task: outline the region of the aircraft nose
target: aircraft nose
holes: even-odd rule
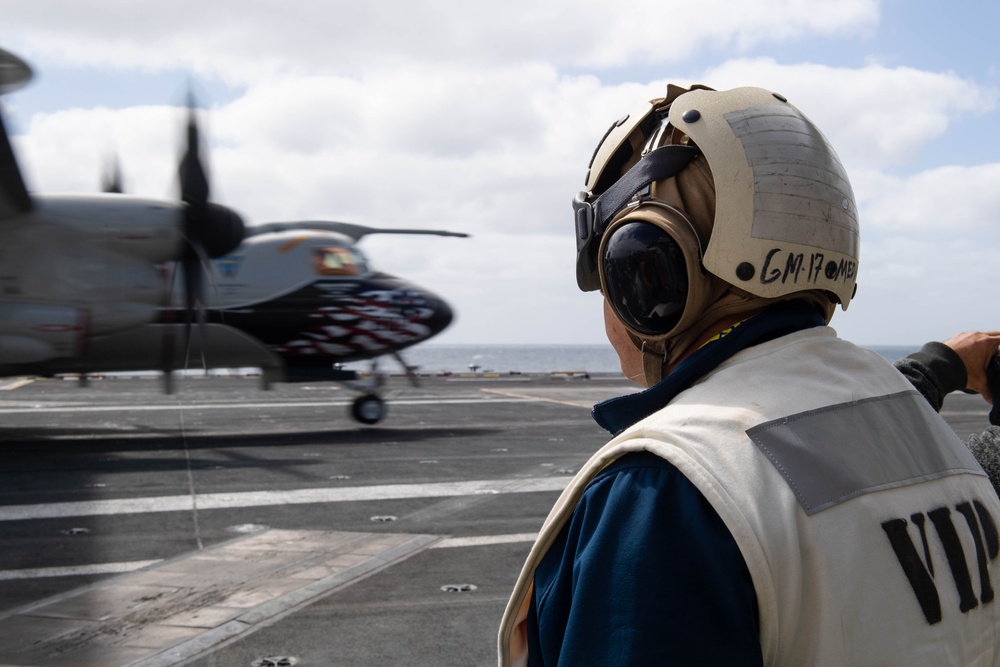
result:
[[[431,330],[431,336],[438,334],[449,326],[454,318],[454,313],[450,305],[438,296],[434,295],[430,295],[432,313],[425,323]]]

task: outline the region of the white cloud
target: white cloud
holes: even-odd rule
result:
[[[172,196],[176,189],[176,172],[180,147],[182,119],[178,109],[166,107],[144,107],[115,110],[100,107],[93,109],[74,109],[48,114],[38,114],[30,120],[25,134],[13,137],[13,143],[29,189],[36,192],[95,192],[99,190],[101,174],[111,156],[118,155],[124,174],[126,187],[130,193],[156,197]]]
[[[920,344],[929,340],[945,340],[960,331],[996,330],[995,285],[1000,246],[985,237],[957,237],[952,240],[914,238],[908,234],[870,240],[863,247],[857,295],[847,312],[840,312],[834,317],[833,324],[842,336],[860,343],[877,345]]]
[[[932,140],[946,133],[952,120],[961,114],[979,114],[994,110],[998,92],[952,72],[929,72],[906,67],[889,67],[870,65],[860,68],[837,67],[818,64],[780,64],[769,58],[731,60],[703,72],[705,83],[721,89],[750,84],[781,92],[817,124],[837,151],[851,174],[856,169],[910,164],[918,156],[922,147]]]
[[[501,5],[473,6],[459,0],[424,0],[391,4],[360,1],[331,3],[320,0],[300,0],[292,4],[263,0],[229,3],[179,0],[169,3],[142,3],[102,0],[81,3],[58,0],[33,0],[5,5],[3,40],[29,46],[30,53],[58,58],[68,63],[110,65],[158,69],[178,65],[244,82],[256,80],[262,73],[279,71],[305,73],[351,72],[421,60],[439,63],[464,62],[478,65],[542,60],[564,66],[603,67],[689,58],[705,46],[742,50],[761,43],[775,43],[811,35],[850,34],[876,25],[879,0],[773,0],[764,11],[759,5],[716,0],[682,3],[653,0],[626,0],[610,3],[600,0],[512,0]]]
[[[599,342],[604,338],[598,296],[580,294],[575,287],[569,199],[580,187],[595,144],[611,122],[641,101],[661,95],[668,79],[610,84],[600,81],[601,68],[652,63],[678,83],[703,82],[718,88],[755,84],[780,91],[813,118],[837,149],[851,174],[862,212],[863,250],[859,299],[838,320],[863,343],[923,340],[906,319],[928,306],[962,319],[957,307],[975,308],[957,273],[927,283],[928,266],[939,273],[972,261],[974,280],[988,282],[995,256],[984,232],[1000,211],[996,165],[914,167],[929,141],[951,132],[956,118],[995,110],[996,92],[962,74],[875,65],[852,67],[739,56],[754,45],[875,29],[879,2],[786,0],[768,6],[715,0],[690,3],[517,0],[487,14],[453,0],[395,3],[243,3],[235,11],[221,3],[136,4],[105,0],[88,3],[18,2],[6,9],[0,42],[50,60],[154,69],[185,67],[244,84],[241,95],[201,116],[213,146],[208,156],[214,198],[239,210],[249,221],[338,219],[382,226],[444,228],[474,234],[467,240],[409,237],[369,237],[362,244],[377,266],[439,292],[454,304],[460,315],[444,342]],[[174,196],[183,111],[172,107],[135,107],[120,110],[74,109],[19,120],[28,132],[14,140],[31,187],[43,191],[95,191],[106,151],[119,152],[129,192],[156,197]],[[728,59],[711,64],[692,55],[723,50]],[[918,299],[911,303],[912,286],[926,284]],[[946,329],[969,328],[968,318]]]
[[[563,236],[525,236],[486,232],[467,239],[396,236],[367,236],[359,245],[378,269],[403,277],[446,297],[457,312],[456,323],[441,337],[441,342],[586,344],[605,341],[601,297],[596,293],[582,293],[576,288],[573,239]]]
[[[970,166],[950,165],[927,170],[906,178],[873,172],[865,174],[867,202],[862,202],[863,220],[866,228],[890,232],[952,236],[958,234],[982,234],[992,240],[1000,218],[1000,163]]]
[[[908,343],[945,339],[962,330],[996,330],[994,287],[1000,262],[1000,240],[994,232],[1000,215],[1000,198],[994,185],[1000,177],[1000,164],[993,163],[975,166],[948,166],[931,169],[906,177],[867,172],[862,179],[870,191],[860,200],[862,240],[858,295],[849,312],[838,317],[846,336],[864,343],[881,344]]]
[[[304,219],[340,219],[377,225],[441,228],[470,232],[477,237],[462,245],[450,240],[403,240],[371,253],[375,262],[449,297],[462,315],[450,334],[457,339],[561,342],[565,322],[590,321],[590,326],[570,326],[566,336],[584,343],[601,340],[600,311],[575,289],[569,199],[580,186],[593,147],[609,123],[640,100],[660,95],[666,81],[604,86],[593,76],[565,76],[543,65],[516,65],[487,70],[460,65],[433,67],[417,63],[405,70],[371,72],[360,78],[329,75],[265,79],[248,88],[246,95],[201,115],[204,132],[216,145],[208,155],[214,198],[239,210],[251,222]],[[970,107],[946,101],[964,89],[966,99],[984,99],[985,93],[957,77],[875,67],[858,70],[824,67],[821,78],[856,82],[854,90],[822,108],[816,66],[780,66],[770,61],[737,61],[709,70],[704,77],[723,89],[755,71],[757,82],[787,91],[849,155],[859,155],[869,144],[869,134],[855,128],[886,125],[900,137],[869,151],[865,158],[877,167],[852,172],[862,205],[864,238],[881,229],[936,229],[946,200],[949,230],[980,230],[1000,207],[988,184],[996,179],[996,167],[944,168],[906,178],[883,172],[929,139],[928,121],[892,126],[892,120],[908,115],[913,96],[925,94],[942,102],[926,113],[944,130],[949,117]],[[129,192],[158,197],[172,197],[184,111],[176,108],[140,107],[121,110],[78,109],[36,116],[16,142],[31,183],[37,190],[96,191],[102,158],[111,146],[119,152]],[[882,265],[866,244],[861,273],[866,285],[909,285],[895,264]],[[907,90],[907,83],[918,88],[911,93],[881,97],[868,104],[861,91],[890,88]],[[907,143],[906,152],[891,146]]]

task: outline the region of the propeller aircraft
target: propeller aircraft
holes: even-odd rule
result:
[[[275,381],[329,380],[344,382],[359,393],[351,408],[353,418],[368,425],[382,420],[386,406],[378,392],[381,376],[373,373],[373,382],[359,385],[357,373],[339,368],[344,363],[393,355],[415,380],[399,351],[435,336],[450,324],[454,313],[442,298],[402,279],[374,270],[356,244],[364,236],[377,233],[422,234],[465,237],[463,233],[414,229],[380,229],[345,222],[311,221],[246,225],[236,211],[210,200],[210,188],[201,157],[194,105],[190,102],[185,151],[179,165],[180,201],[162,201],[123,194],[117,167],[104,178],[104,193],[84,195],[29,194],[0,116],[0,224],[5,242],[0,248],[0,376],[44,376],[154,370],[162,372],[168,392],[175,371],[191,368],[260,368],[264,387]],[[29,65],[13,54],[0,49],[0,95],[22,87],[33,77]]]

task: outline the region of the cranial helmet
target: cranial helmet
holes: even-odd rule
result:
[[[643,105],[614,124],[595,151],[586,180],[587,189],[574,199],[577,237],[577,281],[582,291],[602,290],[614,312],[646,353],[652,351],[668,361],[679,337],[697,335],[701,329],[724,316],[757,309],[773,301],[801,298],[815,303],[830,320],[836,302],[846,309],[855,292],[858,263],[859,231],[854,196],[845,171],[832,147],[807,117],[783,97],[759,88],[739,88],[721,92],[697,85],[690,90],[670,85],[666,96]]]

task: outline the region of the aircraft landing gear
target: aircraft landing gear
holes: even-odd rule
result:
[[[385,375],[378,371],[377,359],[373,359],[371,364],[370,383],[363,387],[356,385],[352,387],[355,391],[362,391],[361,395],[354,399],[351,408],[351,415],[360,424],[371,425],[378,423],[385,417],[387,409],[385,402],[378,393],[385,380]],[[410,384],[414,386],[419,386],[419,381],[416,372],[417,367],[407,365],[397,350],[391,353],[403,367]]]
[[[374,424],[382,420],[386,413],[386,408],[384,400],[376,394],[368,393],[360,396],[355,399],[352,405],[351,410],[352,417],[360,423],[369,425]]]

